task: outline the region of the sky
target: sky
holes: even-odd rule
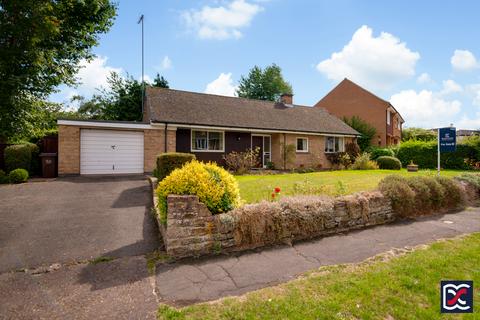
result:
[[[141,79],[141,27],[137,23],[139,16],[145,14],[145,74],[147,80],[154,78],[157,72],[168,80],[172,89],[228,95],[234,95],[239,79],[255,65],[262,67],[275,63],[281,67],[285,78],[293,87],[295,104],[312,106],[346,77],[393,104],[406,120],[405,126],[430,128],[454,124],[457,128],[468,129],[480,128],[480,9],[480,1],[410,1],[344,0],[326,1],[316,0],[203,0],[199,1],[175,0],[119,0],[116,21],[109,32],[100,36],[99,45],[92,50],[97,57],[89,62],[81,61],[82,68],[77,76],[81,84],[76,87],[61,86],[58,93],[51,97],[52,101],[67,102],[75,93],[90,97],[100,86],[106,86],[106,78],[112,70]]]

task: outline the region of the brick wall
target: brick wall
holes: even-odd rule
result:
[[[80,174],[80,128],[76,126],[72,126],[58,125],[58,175],[75,174]]]
[[[307,135],[285,134],[285,139],[283,134],[272,134],[272,161],[275,165],[276,168],[283,169],[291,169],[300,167],[318,169],[327,169],[331,168],[331,164],[327,158],[324,151],[325,149],[325,142],[326,138],[325,136],[311,135]],[[284,168],[283,149],[284,139],[287,145],[292,144],[296,146],[296,138],[304,137],[308,138],[309,148],[308,152],[295,152],[295,158],[292,164],[288,164]],[[354,138],[345,137],[345,144],[352,141]]]
[[[188,195],[169,195],[168,200],[168,214],[166,227],[160,223],[167,254],[173,257],[179,258],[245,250],[270,245],[285,243],[317,237],[373,225],[388,223],[395,219],[390,200],[386,198],[379,192],[366,192],[353,195],[341,197],[332,200],[319,197],[310,197],[302,198],[292,202],[276,203],[272,205],[263,203],[250,205],[222,214],[212,215],[203,203],[198,202],[198,196]],[[262,223],[256,222],[249,232],[257,235],[260,240],[253,241],[256,237],[245,233],[244,228],[248,230],[241,216],[256,215],[260,213],[265,214],[270,223]],[[157,184],[151,183],[154,189]],[[275,224],[276,228],[268,227]],[[278,232],[280,225],[282,232]]]

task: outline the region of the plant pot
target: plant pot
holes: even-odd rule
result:
[[[413,164],[409,164],[408,166],[407,164],[407,171],[410,172],[417,172],[418,170],[418,165]]]

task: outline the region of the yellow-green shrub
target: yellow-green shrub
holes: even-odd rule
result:
[[[195,160],[186,164],[181,168],[176,169],[168,176],[160,182],[156,190],[158,198],[158,205],[160,212],[162,222],[166,222],[167,210],[167,196],[171,194],[182,195],[194,195],[198,196],[200,202],[204,203],[211,212],[215,214],[228,211],[239,206],[241,202],[238,184],[234,177],[228,172],[214,163],[202,163]]]

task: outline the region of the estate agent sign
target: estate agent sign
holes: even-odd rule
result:
[[[440,173],[440,156],[442,152],[455,152],[456,148],[456,128],[454,127],[448,127],[444,128],[439,128],[438,130],[438,134],[437,167],[437,171],[439,175]]]
[[[440,152],[444,153],[445,152],[454,152],[456,148],[456,128],[452,127],[448,127],[446,128],[440,128],[439,130],[439,134]]]

